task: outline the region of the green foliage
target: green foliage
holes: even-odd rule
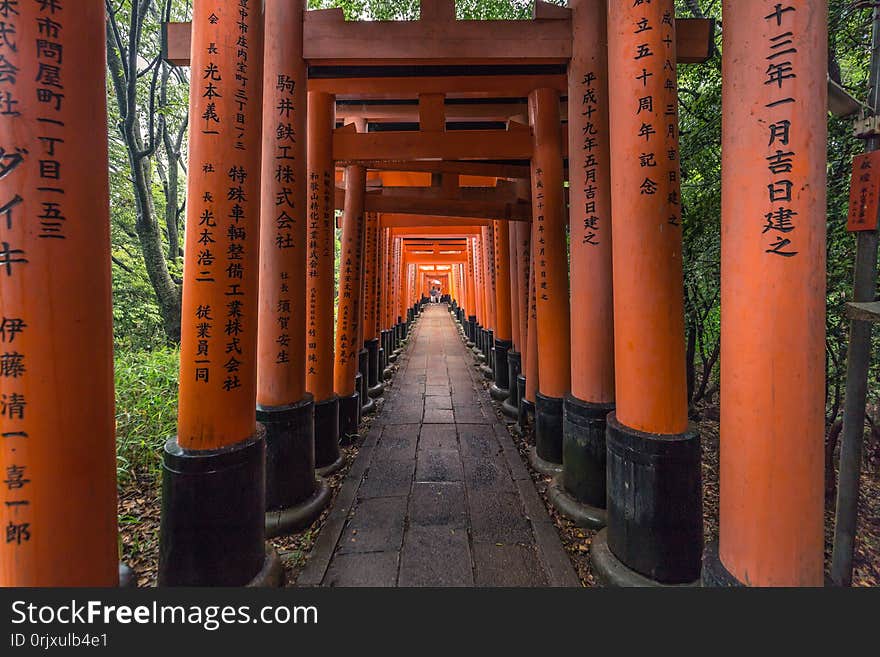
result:
[[[125,484],[132,480],[153,480],[159,477],[162,448],[166,440],[176,433],[179,352],[173,348],[161,347],[149,352],[135,352],[117,351],[116,361],[117,453],[118,475],[120,484]]]

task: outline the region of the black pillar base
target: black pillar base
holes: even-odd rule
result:
[[[565,490],[560,480],[564,477],[564,472],[554,478],[547,490],[547,497],[550,502],[562,516],[570,520],[576,527],[595,529],[603,529],[607,524],[607,513],[605,509],[581,503]]]
[[[502,403],[502,412],[508,417],[512,419],[517,419],[519,415],[520,394],[519,391],[518,379],[521,371],[521,353],[513,351],[507,351],[508,370],[509,392],[507,399]]]
[[[606,509],[606,421],[608,414],[614,410],[614,403],[596,404],[583,401],[567,394],[564,403],[563,436],[563,475],[560,482],[565,492],[575,501],[590,507],[601,509]]]
[[[331,490],[326,480],[317,476],[315,490],[311,497],[297,505],[281,509],[267,511],[265,517],[266,537],[270,538],[287,535],[309,527],[321,514],[328,505],[331,498]]]
[[[517,379],[517,385],[520,401],[518,418],[516,427],[522,436],[528,433],[531,421],[534,417],[534,404],[526,399],[526,380],[525,376],[521,374]]]
[[[487,364],[492,373],[492,377],[494,378],[495,361],[495,353],[494,349],[495,343],[494,330],[490,329],[487,333],[486,354],[487,360]]]
[[[381,396],[384,390],[384,386],[380,380],[381,364],[379,340],[375,339],[365,342],[365,344],[368,355],[367,393],[370,398],[376,398]]]
[[[543,475],[550,477],[558,477],[562,471],[562,465],[548,461],[538,455],[536,447],[529,447],[528,456],[528,462],[533,469]]]
[[[314,464],[314,403],[311,395],[307,395],[300,403],[283,407],[257,407],[257,418],[266,429],[266,537],[272,537],[288,534],[307,526],[317,517],[329,501],[329,489],[323,480],[316,480]]]
[[[265,429],[258,424],[255,433],[245,441],[217,450],[186,450],[180,446],[176,437],[166,441],[163,457],[162,507],[158,582],[159,586],[244,586],[260,576],[268,559],[264,533],[265,493]]]
[[[557,465],[561,468],[563,461],[562,445],[563,423],[563,399],[545,396],[538,392],[536,396],[535,423],[535,439],[537,456],[544,460]]]
[[[362,400],[368,396],[368,391],[371,385],[370,382],[370,353],[365,344],[358,354],[359,372],[362,382],[362,387],[358,389],[361,394]]]
[[[267,544],[266,549],[266,554],[261,571],[245,586],[248,588],[277,588],[283,586],[284,574],[284,569],[278,554],[272,546]]]
[[[602,529],[592,540],[590,553],[592,567],[602,585],[608,587],[656,587],[685,588],[700,587],[699,579],[680,583],[668,584],[646,577],[640,573],[631,569],[618,559],[609,547],[608,529]]]
[[[510,396],[510,372],[508,358],[509,351],[512,345],[511,341],[496,340],[494,347],[495,360],[494,361],[494,379],[495,383],[490,387],[490,395],[497,401],[502,401],[506,399]]]
[[[339,413],[339,427],[340,439],[349,440],[357,436],[361,404],[360,401],[360,395],[357,391],[353,394],[345,397],[339,397],[338,411]]]
[[[475,315],[469,315],[467,322],[466,334],[468,338],[468,342],[467,346],[472,348],[475,344],[476,333],[477,329],[477,321]]]
[[[727,569],[720,560],[717,541],[713,541],[706,547],[703,559],[703,564],[701,578],[702,586],[707,587],[744,587],[745,585],[732,574]]]
[[[607,418],[607,475],[608,545],[614,556],[630,569],[648,578],[664,584],[680,584],[693,582],[700,578],[703,546],[702,499],[699,434],[692,430],[682,434],[668,435],[649,434],[621,425],[613,411]]]
[[[335,395],[331,398],[321,402],[316,402],[314,408],[315,464],[317,475],[324,477],[335,472],[341,468],[344,462],[340,449],[339,398]]]

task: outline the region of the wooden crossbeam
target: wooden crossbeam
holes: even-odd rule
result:
[[[394,132],[360,133],[339,129],[334,132],[333,145],[334,160],[341,161],[390,160],[477,160],[482,159],[505,160],[529,160],[532,154],[532,140],[528,130],[483,130],[447,132]]]
[[[436,16],[417,21],[377,21],[347,22],[339,9],[307,11],[304,16],[304,56],[311,66],[413,65],[442,63],[447,65],[502,64],[526,65],[556,63],[565,65],[571,56],[571,21],[567,13],[551,17],[545,12],[539,12],[539,17],[529,21],[455,21]],[[713,21],[704,19],[677,19],[678,62],[695,63],[706,61],[712,54]],[[190,59],[191,23],[168,23],[163,25],[163,57],[171,64],[188,67]]]
[[[491,224],[491,220],[462,217],[449,217],[429,216],[413,214],[382,214],[380,218],[381,228],[390,228],[395,236],[404,237],[429,236],[436,237],[464,237],[470,235],[480,234],[481,228]]]
[[[365,199],[365,212],[425,215],[447,217],[470,217],[482,219],[486,218],[517,221],[531,221],[531,204],[523,201],[483,200],[468,198],[445,198],[425,196],[403,196],[395,194],[367,193]],[[336,207],[344,207],[344,190],[337,189],[335,197]]]
[[[367,160],[360,162],[369,169],[380,171],[418,172],[439,173],[449,173],[467,176],[482,176],[511,179],[530,179],[530,168],[524,165],[502,164],[482,162],[444,161],[416,162]]]

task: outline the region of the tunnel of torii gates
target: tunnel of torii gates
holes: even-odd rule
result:
[[[192,70],[178,433],[164,447],[159,585],[277,584],[280,568],[264,539],[304,527],[329,503],[325,476],[341,466],[340,442],[357,432],[359,414],[375,407],[388,369],[436,280],[506,415],[535,434],[534,467],[556,475],[552,502],[581,526],[604,527],[591,547],[595,568],[610,584],[823,585],[823,477],[826,76],[826,0],[723,2],[722,388],[719,543],[703,547],[700,440],[687,418],[676,65],[704,62],[711,54],[712,22],[673,18],[673,0],[579,0],[564,8],[539,2],[529,21],[456,21],[451,2],[423,2],[419,22],[345,22],[339,10],[304,11],[304,0],[194,0],[193,23],[165,25],[166,60]],[[115,586],[120,580],[117,528],[103,0],[51,3],[24,0],[7,16],[0,48],[0,376],[3,480],[1,584],[25,586],[70,585]],[[342,253],[335,263],[336,210],[341,210]],[[338,317],[334,320],[334,271],[339,266]]]

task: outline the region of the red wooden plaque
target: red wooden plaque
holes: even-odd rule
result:
[[[865,231],[876,230],[878,222],[878,186],[880,186],[880,150],[860,155],[854,158],[851,182],[850,200],[847,231]]]

